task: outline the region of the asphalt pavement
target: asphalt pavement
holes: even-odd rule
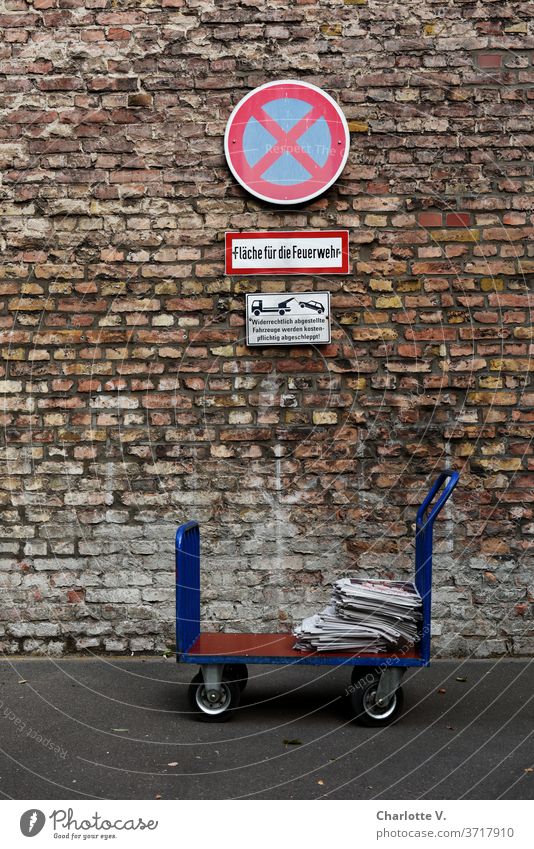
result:
[[[534,799],[534,660],[435,661],[430,668],[408,672],[404,680],[405,710],[393,726],[375,729],[361,727],[352,722],[340,697],[350,681],[349,670],[324,667],[292,668],[249,666],[250,680],[237,713],[227,724],[200,723],[189,709],[186,688],[197,667],[177,665],[173,659],[96,657],[62,659],[12,658],[0,660],[0,793],[4,798],[25,799],[323,799]]]

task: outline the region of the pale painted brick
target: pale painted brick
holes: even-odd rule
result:
[[[14,637],[51,637],[58,636],[60,632],[60,625],[44,622],[22,622],[20,623],[16,623],[9,626],[9,632]]]
[[[140,594],[139,590],[133,589],[116,589],[106,588],[104,589],[89,589],[86,594],[86,598],[87,602],[119,603],[128,604],[137,603],[140,599]]]

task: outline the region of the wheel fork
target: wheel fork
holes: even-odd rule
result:
[[[221,685],[224,666],[223,664],[206,664],[200,666],[208,701],[213,704],[217,703],[220,699],[222,694]]]
[[[406,670],[402,667],[390,666],[385,669],[381,673],[376,693],[375,701],[380,706],[386,704],[400,686],[402,678]]]

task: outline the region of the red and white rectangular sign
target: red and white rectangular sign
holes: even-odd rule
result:
[[[229,275],[344,274],[349,273],[349,247],[348,230],[331,231],[225,232],[225,273]]]

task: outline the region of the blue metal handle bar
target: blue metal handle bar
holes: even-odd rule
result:
[[[177,641],[176,652],[180,654],[188,651],[194,643],[200,634],[200,536],[199,525],[197,521],[191,521],[177,528],[175,543],[176,583],[176,612],[177,630],[176,637]]]
[[[416,520],[416,533],[415,582],[422,599],[423,615],[421,649],[423,662],[428,663],[430,658],[431,616],[432,566],[433,528],[435,519],[452,493],[459,479],[459,473],[455,471],[445,470],[438,477],[418,510]],[[448,483],[428,515],[426,513],[436,495],[447,479]]]
[[[455,471],[444,470],[435,481],[419,509],[417,513],[416,524],[419,531],[423,526],[433,522],[450,496],[458,481],[459,477],[459,473]],[[429,516],[424,519],[425,513],[437,493],[441,488],[445,479],[449,479],[449,482],[438,500],[434,506]]]

